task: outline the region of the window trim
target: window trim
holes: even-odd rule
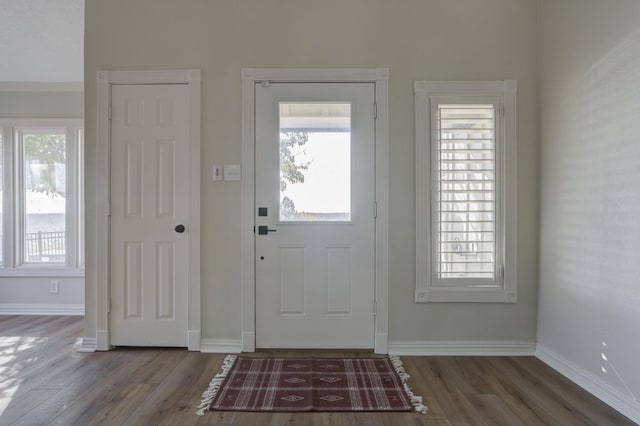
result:
[[[516,236],[516,180],[517,176],[516,159],[516,100],[517,84],[516,80],[474,82],[464,81],[422,81],[414,81],[415,105],[416,169],[416,278],[415,301],[419,303],[430,302],[492,302],[517,303]],[[501,115],[500,128],[496,136],[497,164],[499,173],[496,177],[496,207],[499,218],[496,218],[502,237],[497,243],[497,253],[502,253],[502,259],[496,259],[499,264],[497,270],[502,272],[502,279],[497,286],[467,285],[458,285],[447,286],[437,285],[432,273],[434,240],[432,235],[433,193],[431,174],[436,161],[432,154],[433,129],[432,102],[444,100],[458,102],[466,99],[492,98],[497,99]]]
[[[83,207],[78,192],[82,186],[80,182],[82,159],[80,155],[80,132],[84,127],[84,120],[80,118],[40,119],[15,118],[17,119],[0,119],[0,128],[3,134],[3,190],[3,229],[3,258],[0,264],[0,277],[80,277],[85,275],[79,257],[79,241],[81,237],[78,219],[83,215]],[[18,132],[39,131],[48,129],[64,130],[66,134],[67,154],[66,175],[67,189],[65,219],[65,235],[67,251],[65,263],[45,264],[22,262],[23,253],[21,252],[24,221],[21,214],[24,209],[24,196],[20,193],[24,188],[23,178],[20,174],[24,167],[20,153]]]

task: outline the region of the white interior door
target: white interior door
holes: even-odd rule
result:
[[[111,346],[187,346],[187,310],[189,246],[188,242],[189,192],[189,91],[187,85],[175,84],[151,85],[113,85],[111,95],[111,169],[110,173],[111,233]]]
[[[274,83],[256,85],[255,195],[256,199],[256,346],[266,348],[374,348],[375,244],[375,124],[374,112],[375,92],[373,83]]]

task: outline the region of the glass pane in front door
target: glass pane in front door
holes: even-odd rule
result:
[[[279,102],[279,140],[280,144],[279,185],[280,190],[279,209],[279,222],[328,222],[351,221],[351,102],[325,102],[319,103]]]

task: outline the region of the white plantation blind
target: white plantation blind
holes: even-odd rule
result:
[[[517,163],[516,99],[517,85],[515,80],[493,81],[434,81],[418,80],[414,82],[415,102],[416,150],[416,302],[462,302],[517,303],[517,219],[516,215]]]
[[[434,111],[437,115],[433,151],[435,161],[432,178],[435,185],[434,212],[432,216],[435,245],[433,272],[437,280],[453,281],[468,279],[493,281],[496,277],[496,230],[497,196],[496,167],[497,163],[496,146],[497,113],[495,104],[437,104]]]

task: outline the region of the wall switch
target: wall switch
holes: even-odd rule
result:
[[[227,164],[225,165],[224,166],[224,180],[227,181],[240,181],[241,179],[241,169],[240,165],[234,164]]]
[[[222,181],[223,179],[223,167],[219,165],[214,164],[212,167],[212,172],[213,170],[212,176],[212,180],[215,181]]]
[[[53,280],[51,281],[50,282],[50,294],[59,294],[60,290],[59,286],[60,284],[61,283],[57,280]]]

